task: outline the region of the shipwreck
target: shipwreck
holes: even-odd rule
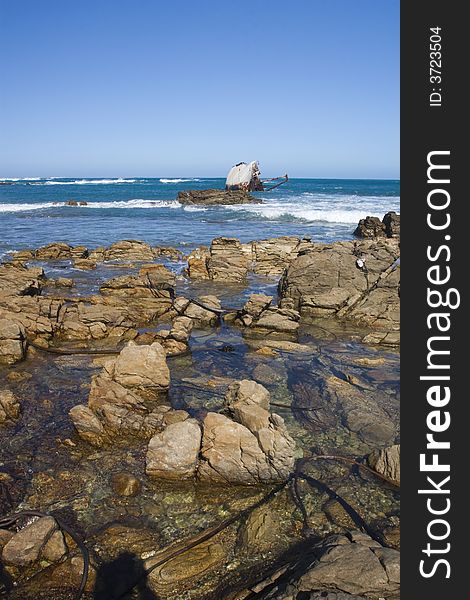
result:
[[[225,188],[226,191],[234,191],[238,190],[246,192],[261,191],[268,191],[280,186],[288,181],[288,174],[270,179],[262,179],[258,161],[253,161],[249,163],[241,162],[232,167],[227,176]],[[267,182],[275,184],[265,187]]]

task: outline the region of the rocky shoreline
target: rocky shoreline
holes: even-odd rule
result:
[[[193,600],[263,598],[398,598],[399,519],[397,489],[399,482],[398,374],[399,310],[399,239],[396,219],[387,218],[395,234],[390,236],[376,223],[360,226],[361,231],[380,233],[356,241],[319,244],[307,238],[284,237],[247,242],[221,237],[185,256],[177,249],[128,240],[94,249],[60,243],[14,252],[0,267],[0,368],[4,382],[0,388],[0,433],[5,440],[0,467],[0,551],[4,586],[14,598],[69,598],[80,585],[84,564],[80,546],[64,524],[80,535],[91,550],[84,598],[97,594],[107,570],[122,571],[123,554],[132,564],[123,588],[144,585],[155,597]],[[19,514],[18,519],[3,528],[1,518],[8,513]],[[359,582],[357,572],[369,574]]]

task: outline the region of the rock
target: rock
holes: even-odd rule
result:
[[[36,520],[22,529],[12,537],[10,541],[4,546],[2,553],[2,560],[7,564],[20,567],[28,565],[35,561],[39,558],[42,551],[58,527],[56,521],[51,517],[43,517]]]
[[[68,412],[80,436],[93,445],[100,446],[111,441],[115,438],[131,435],[148,439],[155,433],[163,428],[165,413],[172,408],[161,404],[161,400],[166,396],[170,381],[170,374],[166,362],[166,352],[160,343],[155,342],[147,346],[130,342],[117,357],[106,362],[101,373],[93,377],[88,398],[88,406],[76,406]]]
[[[9,390],[0,390],[0,424],[7,422],[14,422],[19,418],[20,414],[20,405],[18,400],[14,394]]]
[[[248,300],[245,304],[243,308],[243,313],[247,314],[254,318],[258,318],[263,312],[269,308],[274,298],[270,296],[263,294],[251,294]]]
[[[377,217],[373,217],[369,216],[364,219],[361,219],[354,233],[357,237],[364,238],[369,238],[384,237],[391,238],[400,237],[400,215],[392,211],[390,211],[384,215],[382,221]]]
[[[74,200],[70,200],[65,203],[65,204],[69,206],[78,206],[78,202]]]
[[[381,406],[378,402],[380,397],[375,390],[368,391],[334,376],[329,376],[324,379],[321,385],[321,394],[327,406],[334,408],[334,412],[341,417],[341,420],[349,430],[355,433],[366,443],[376,446],[383,446],[393,442],[397,433],[393,420]]]
[[[379,218],[371,216],[367,216],[366,218],[360,220],[357,227],[354,232],[354,235],[358,237],[365,238],[386,237],[385,226]]]
[[[0,555],[3,548],[12,538],[14,535],[14,533],[8,530],[4,529],[0,529]]]
[[[252,376],[255,381],[264,385],[270,385],[281,382],[286,380],[287,375],[286,370],[279,365],[276,362],[274,367],[266,364],[259,364],[253,369]],[[272,356],[271,349],[268,349],[267,356]],[[257,351],[257,354],[260,354],[260,351]],[[276,356],[275,352],[273,356]],[[261,351],[261,356],[263,353]]]
[[[262,203],[262,200],[258,199],[247,192],[241,191],[230,191],[215,189],[209,189],[205,190],[194,190],[182,191],[178,193],[178,201],[184,205],[221,205],[244,204],[251,204]]]
[[[63,277],[59,277],[54,282],[57,287],[65,287],[69,288],[74,286],[74,282],[72,279]]]
[[[136,240],[123,240],[114,243],[105,250],[104,255],[104,260],[146,261],[151,261],[155,256],[154,251],[150,245],[144,242]]]
[[[254,548],[259,551],[269,550],[275,540],[277,535],[278,523],[276,517],[269,508],[263,506],[252,511],[246,520],[242,524],[239,533],[240,542],[245,546]]]
[[[43,268],[33,267],[28,268],[20,264],[12,263],[4,263],[0,265],[0,293],[5,296],[12,297],[36,296],[40,294],[44,283],[46,279]]]
[[[286,267],[301,253],[312,247],[312,243],[309,238],[300,239],[295,237],[289,237],[285,236],[266,240],[259,240],[251,242],[252,260],[254,264],[254,272],[267,275],[281,275]]]
[[[80,436],[86,441],[95,446],[101,446],[106,441],[107,437],[103,424],[94,412],[87,406],[80,405],[76,405],[69,411],[69,415]]]
[[[279,289],[282,297],[293,299],[295,307],[305,319],[329,316],[352,320],[359,325],[378,330],[384,334],[399,332],[400,303],[399,294],[400,272],[398,261],[399,249],[395,240],[388,240],[384,239],[316,245],[306,253],[301,255],[291,263],[281,279]]]
[[[316,600],[362,600],[366,598],[377,600],[392,599],[397,600],[399,596],[399,552],[388,548],[382,548],[367,536],[363,535],[359,537],[351,536],[352,540],[340,535],[331,535],[305,552],[296,563],[288,565],[289,570],[281,569],[266,580],[250,586],[251,590],[257,590],[260,600],[291,600],[295,599]]]
[[[152,569],[149,574],[149,581],[150,587],[158,592],[162,588],[164,589],[170,586],[170,590],[174,590],[176,585],[180,582],[184,582],[193,578],[198,582],[210,569],[214,569],[222,563],[226,557],[227,551],[223,544],[213,539],[211,539],[197,545],[163,564]],[[170,591],[170,595],[164,597],[175,597]],[[159,593],[157,597],[162,597]]]
[[[207,262],[207,267],[210,278],[216,281],[235,282],[244,282],[247,276],[249,264],[249,260],[244,252],[238,239],[221,237],[213,240],[210,249],[210,257]]]
[[[367,458],[369,466],[373,469],[398,485],[400,485],[400,445],[393,445],[384,449],[373,451]]]
[[[208,248],[204,247],[201,247],[191,252],[187,259],[188,263],[187,271],[189,278],[202,280],[211,279],[208,271],[208,261],[210,257],[210,253]]]
[[[146,458],[146,474],[164,479],[178,480],[192,478],[196,472],[201,442],[201,429],[196,420],[192,419],[168,425],[164,431],[153,436],[149,443]]]
[[[154,247],[153,249],[155,257],[163,257],[169,260],[174,261],[178,261],[182,260],[184,255],[181,251],[176,248],[172,247]]]
[[[202,480],[243,484],[268,483],[285,480],[293,469],[295,444],[287,432],[282,417],[269,412],[269,392],[260,385],[246,379],[232,385],[227,392],[226,403],[236,422],[221,414],[209,412],[204,420],[201,460],[197,476]]]
[[[73,258],[86,258],[88,252],[86,248],[82,246],[75,248],[68,244],[60,242],[55,242],[39,248],[35,252],[35,260],[67,260]]]
[[[97,265],[96,261],[95,261],[91,258],[85,258],[81,259],[75,259],[73,267],[82,270],[92,270],[96,269]]]
[[[53,563],[57,562],[63,558],[67,554],[68,550],[63,533],[59,530],[56,530],[51,536],[45,545],[42,552],[42,557],[49,562]]]
[[[299,327],[300,314],[296,311],[288,311],[284,309],[268,309],[250,326],[254,329],[269,332],[275,332],[292,334],[296,334]]]
[[[141,269],[137,276],[133,276],[125,275],[116,277],[104,283],[100,288],[100,292],[105,295],[122,296],[129,298],[157,298],[161,297],[170,299],[174,296],[175,276],[172,272],[162,265],[155,264]]]
[[[219,321],[219,316],[221,309],[221,304],[217,297],[211,295],[199,297],[198,299],[198,303],[190,302],[184,311],[184,316],[190,318],[196,327],[215,326]]]
[[[378,549],[355,543],[332,546],[327,550],[316,564],[304,575],[300,579],[297,586],[300,591],[308,591],[322,589],[336,590],[351,594],[371,595],[382,596],[398,590],[397,572],[399,568],[399,553],[393,550],[387,556],[389,563],[388,571],[381,561],[383,548]]]
[[[24,328],[17,323],[5,318],[0,318],[0,364],[12,365],[20,361],[25,357],[26,349],[26,336]]]
[[[130,473],[124,471],[115,473],[111,476],[111,484],[113,491],[117,494],[121,496],[128,497],[132,497],[137,495],[140,493],[142,485],[139,479]]]
[[[162,346],[156,342],[149,346],[138,346],[133,342],[129,342],[123,349],[112,364],[108,363],[106,370],[112,379],[127,389],[137,390],[141,394],[152,397],[158,396],[160,392],[167,392],[170,381],[170,373],[166,361],[166,353]]]
[[[270,404],[270,394],[268,390],[256,382],[251,380],[241,380],[230,385],[225,396],[225,405],[232,408],[239,402],[244,405],[256,405],[267,411],[269,410]]]
[[[235,323],[263,336],[273,334],[277,337],[295,337],[299,326],[300,315],[296,310],[289,308],[271,307],[272,297],[261,294],[252,294],[247,301],[241,311],[238,312],[235,319]]]
[[[388,238],[400,237],[400,215],[398,215],[392,211],[385,214],[383,218],[383,223],[385,227],[385,231]]]

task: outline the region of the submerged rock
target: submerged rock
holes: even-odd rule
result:
[[[62,533],[58,529],[58,525],[54,518],[50,517],[43,517],[34,521],[22,529],[11,538],[4,546],[2,552],[2,559],[5,564],[21,567],[27,566],[42,557],[51,562],[59,561],[67,551]]]
[[[139,494],[142,486],[140,480],[132,474],[124,471],[119,472],[115,473],[111,476],[111,485],[113,489],[118,495],[126,497],[131,497],[135,496]]]
[[[20,404],[18,400],[11,390],[0,390],[0,424],[15,422],[19,418],[20,414]]]

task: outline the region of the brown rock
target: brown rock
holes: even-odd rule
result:
[[[141,484],[140,480],[130,473],[123,471],[122,472],[114,473],[111,477],[111,484],[114,492],[121,496],[127,497],[131,496],[131,497],[135,496],[139,494],[141,490]]]
[[[0,318],[0,364],[4,364],[11,365],[22,360],[24,358],[26,350],[26,338],[25,331],[22,325],[5,318]]]
[[[9,390],[0,390],[0,424],[7,422],[14,422],[19,418],[20,414],[20,405],[18,400],[14,394]]]
[[[400,485],[400,445],[393,445],[387,448],[373,451],[367,458],[369,466],[398,485]]]
[[[208,189],[206,190],[194,190],[182,191],[178,193],[178,201],[184,205],[221,205],[262,203],[262,201],[248,193],[240,190],[230,191],[215,189]]]
[[[210,256],[207,265],[210,278],[217,281],[236,282],[241,282],[246,279],[249,265],[249,261],[238,239],[221,237],[213,240],[210,249]]]
[[[12,537],[10,541],[4,546],[2,553],[2,560],[7,564],[17,566],[25,566],[30,564],[38,559],[44,547],[51,537],[54,532],[57,528],[57,522],[51,517],[43,517],[36,520],[22,529]]]
[[[201,443],[201,432],[199,424],[193,419],[187,419],[183,421],[168,425],[164,431],[153,436],[149,443],[146,458],[146,473],[163,479],[174,479],[178,480],[191,478],[195,475]]]

